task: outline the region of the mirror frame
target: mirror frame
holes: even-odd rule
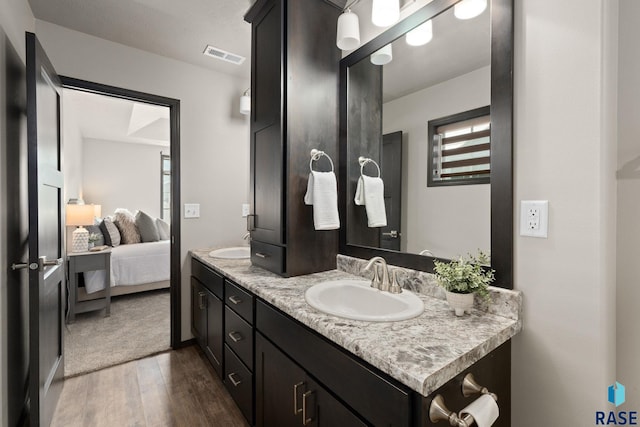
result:
[[[509,289],[513,288],[513,85],[513,0],[489,0],[491,4],[491,96],[491,172],[490,176],[491,190],[491,266],[495,271],[496,280],[492,285]],[[377,256],[383,256],[389,264],[433,273],[435,258],[397,251],[348,244],[346,228],[347,190],[347,160],[348,156],[347,119],[348,68],[422,23],[442,13],[461,0],[434,0],[359,48],[340,61],[339,150],[339,209],[342,225],[339,235],[339,254],[365,259]]]

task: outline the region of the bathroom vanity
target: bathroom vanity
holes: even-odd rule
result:
[[[461,390],[463,377],[471,371],[478,383],[497,395],[501,414],[494,426],[508,426],[510,422],[510,338],[521,330],[520,311],[521,297],[519,292],[497,289],[490,312],[475,310],[469,316],[458,318],[449,309],[436,288],[425,286],[426,293],[416,294],[425,302],[425,313],[415,318],[397,322],[370,322],[350,320],[328,315],[314,309],[306,303],[304,295],[307,288],[325,280],[355,278],[348,270],[361,268],[360,260],[339,256],[340,269],[292,278],[283,278],[253,265],[247,260],[222,260],[209,257],[208,250],[192,250],[193,333],[250,425],[263,426],[353,426],[364,425],[417,426],[446,425],[429,422],[429,406],[436,395],[442,395],[447,406],[456,413],[479,396],[463,397]],[[424,273],[416,272],[407,286],[413,287]]]

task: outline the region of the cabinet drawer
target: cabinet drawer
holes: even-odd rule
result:
[[[225,307],[225,341],[229,347],[233,349],[240,359],[248,366],[252,368],[253,366],[253,344],[252,327],[228,307]]]
[[[105,270],[109,268],[109,264],[110,252],[105,254],[95,254],[76,256],[69,257],[69,262],[74,264],[74,269],[77,273],[82,272],[98,270]]]
[[[247,420],[248,420],[250,425],[253,425],[253,375],[243,364],[229,347],[225,345],[225,373],[224,382],[230,394]]]
[[[225,304],[231,308],[245,320],[251,324],[253,324],[254,317],[253,312],[253,303],[254,299],[252,295],[226,279],[225,282]]]
[[[277,274],[282,274],[285,270],[285,248],[278,246],[255,241],[251,241],[251,260],[252,264],[273,272]]]
[[[378,372],[364,362],[284,314],[261,301],[256,301],[256,328],[326,387],[372,424],[378,426],[404,426],[409,425],[412,406],[410,390],[404,386]]]
[[[192,258],[191,274],[199,280],[204,286],[221,299],[223,298],[223,277],[199,261]]]

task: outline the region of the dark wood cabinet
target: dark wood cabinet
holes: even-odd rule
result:
[[[340,10],[326,2],[317,0],[257,0],[245,16],[245,21],[252,23],[252,103],[250,127],[250,197],[252,208],[250,223],[252,243],[251,259],[252,263],[281,275],[292,276],[333,269],[336,264],[338,237],[336,230],[315,232],[313,224],[313,209],[303,203],[309,172],[310,152],[314,147],[337,159],[338,117],[338,84],[340,52],[333,37],[326,37],[327,33],[335,32],[335,26]]]
[[[275,426],[289,427],[308,426],[326,427],[343,426],[366,426],[356,415],[309,376],[306,372],[259,333],[256,336],[256,426],[262,427]]]
[[[192,331],[197,341],[219,376],[223,377],[223,320],[224,310],[221,298],[222,294],[222,277],[197,261],[193,259],[192,266],[191,287]]]

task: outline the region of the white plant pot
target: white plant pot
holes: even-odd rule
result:
[[[445,291],[447,301],[449,305],[455,312],[456,316],[463,316],[465,312],[470,313],[473,306],[474,300],[474,294],[472,293],[464,294]]]

